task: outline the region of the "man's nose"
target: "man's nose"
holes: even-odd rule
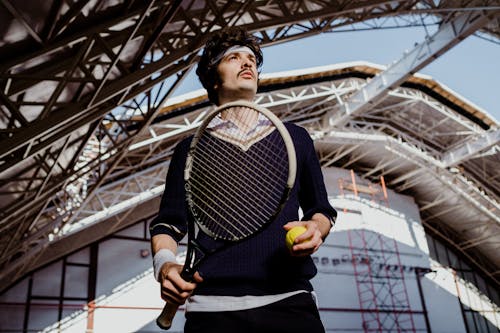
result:
[[[252,67],[252,63],[253,64],[251,60],[246,58],[243,58],[242,65],[244,67]]]

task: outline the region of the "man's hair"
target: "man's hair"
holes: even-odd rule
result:
[[[211,102],[217,105],[219,104],[217,92],[215,91],[214,87],[216,83],[220,83],[217,71],[217,67],[220,62],[220,56],[229,48],[236,45],[246,46],[252,50],[256,59],[257,69],[259,70],[263,61],[263,56],[257,38],[249,34],[243,29],[239,27],[228,27],[214,33],[207,42],[196,71],[200,81],[208,93],[208,97]]]

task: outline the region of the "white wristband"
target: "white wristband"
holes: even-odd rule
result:
[[[176,263],[176,257],[174,253],[170,250],[166,249],[161,249],[154,255],[153,259],[153,263],[154,275],[155,279],[159,282],[159,277],[161,268],[165,263],[170,262]]]

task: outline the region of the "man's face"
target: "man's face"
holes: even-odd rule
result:
[[[219,97],[220,105],[234,100],[241,99],[252,101],[254,98],[257,91],[258,75],[255,56],[251,53],[240,50],[226,54],[221,60],[217,68],[220,82],[215,87]]]

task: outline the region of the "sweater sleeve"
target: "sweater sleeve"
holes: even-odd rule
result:
[[[158,214],[151,222],[149,228],[151,237],[158,234],[167,234],[179,243],[187,231],[187,206],[185,198],[184,171],[187,154],[191,139],[189,138],[180,142],[175,149],[171,159],[166,179],[164,191],[162,197]]]
[[[302,162],[300,177],[299,201],[304,215],[302,220],[310,220],[314,214],[321,213],[333,221],[335,221],[337,214],[336,210],[330,205],[319,161],[314,148],[313,142],[306,130],[303,130],[304,134],[301,141],[303,146],[305,159]]]

